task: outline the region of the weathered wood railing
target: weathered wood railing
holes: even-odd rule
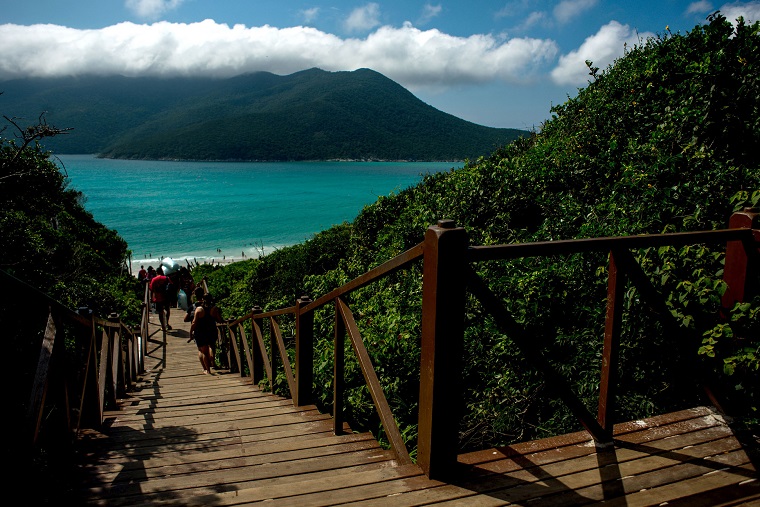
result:
[[[339,434],[343,428],[342,403],[344,386],[343,371],[343,340],[348,336],[383,427],[399,463],[411,463],[410,457],[374,370],[352,314],[344,299],[348,294],[408,265],[423,256],[423,247],[421,243],[402,254],[314,301],[303,295],[294,306],[266,312],[256,307],[248,314],[225,324],[232,339],[228,349],[232,351],[230,359],[233,369],[243,372],[241,358],[245,359],[248,373],[254,382],[261,380],[265,369],[271,387],[276,374],[276,361],[268,354],[262,331],[262,321],[268,321],[271,339],[270,350],[272,356],[277,352],[281,358],[291,395],[297,407],[312,403],[313,361],[313,318],[316,310],[330,303],[335,305],[336,326],[334,338],[335,352],[333,382],[334,390],[333,405],[334,431]],[[295,360],[297,372],[293,371],[277,317],[290,314],[295,320]],[[253,334],[251,343],[247,338],[243,323],[250,321]]]
[[[498,326],[515,336],[523,351],[546,376],[576,416],[598,442],[610,441],[612,422],[610,412],[615,392],[616,351],[619,342],[622,309],[620,295],[624,275],[633,283],[650,304],[661,309],[660,315],[670,315],[629,250],[654,246],[711,243],[727,243],[724,279],[728,286],[722,305],[728,307],[751,296],[758,288],[757,279],[760,268],[760,214],[756,208],[734,214],[727,230],[490,246],[469,246],[466,232],[450,221],[441,221],[427,230],[424,241],[402,254],[314,301],[302,296],[293,307],[264,312],[255,307],[249,314],[219,326],[229,341],[228,360],[232,369],[248,374],[257,383],[266,373],[271,383],[277,374],[275,354],[280,356],[295,406],[313,403],[314,311],[333,303],[335,316],[333,380],[335,431],[342,429],[343,340],[348,336],[384,428],[400,463],[411,462],[346,300],[347,295],[422,259],[423,269],[419,413],[418,418],[417,464],[431,477],[445,477],[455,470],[458,447],[458,428],[462,394],[460,378],[462,355],[466,290],[475,295],[493,316]],[[593,251],[609,252],[607,308],[598,412],[594,418],[537,352],[501,302],[470,266],[481,261],[548,255],[561,255]],[[85,308],[75,313],[1,270],[0,273],[27,298],[48,306],[48,316],[27,412],[30,437],[35,442],[43,428],[45,407],[54,401],[65,409],[64,423],[70,437],[75,435],[86,417],[102,425],[104,408],[128,390],[143,370],[146,343],[148,338],[149,293],[145,288],[143,315],[139,333],[124,325],[115,314],[106,319],[91,315]],[[278,320],[288,315],[295,320],[295,368],[291,365]],[[262,328],[267,322],[271,339],[268,355]],[[250,322],[251,340],[247,339],[244,323]]]
[[[27,436],[33,446],[46,431],[59,437],[63,432],[72,442],[85,423],[96,428],[103,423],[104,411],[108,405],[115,406],[116,400],[130,390],[143,372],[148,332],[148,307],[143,308],[143,316],[139,331],[131,328],[121,321],[117,313],[104,318],[94,315],[88,308],[80,308],[75,312],[4,271],[0,271],[10,286],[23,294],[31,304],[48,306],[48,314],[44,329],[36,370],[32,383],[29,401],[26,407],[26,420]],[[35,322],[28,322],[28,326],[34,326]]]
[[[750,285],[756,278],[760,263],[760,216],[757,209],[746,209],[732,217],[728,230],[602,238],[488,246],[469,246],[466,232],[450,221],[442,221],[428,229],[424,241],[402,254],[314,301],[303,295],[292,307],[263,312],[257,307],[246,315],[220,326],[224,335],[230,338],[229,359],[234,371],[247,372],[256,383],[266,374],[271,385],[277,373],[275,358],[268,355],[261,324],[267,320],[270,330],[270,352],[279,355],[284,366],[291,395],[296,407],[311,403],[313,375],[314,311],[330,303],[335,307],[333,388],[335,432],[342,428],[343,368],[343,339],[348,335],[381,421],[399,461],[408,463],[409,457],[345,297],[351,292],[405,267],[419,259],[423,259],[423,282],[417,462],[429,476],[444,478],[455,470],[458,448],[458,426],[462,403],[461,379],[466,291],[472,293],[492,316],[498,327],[515,338],[523,353],[547,377],[548,383],[598,443],[611,442],[612,421],[611,414],[616,387],[617,356],[622,318],[622,292],[626,277],[632,282],[651,306],[667,319],[670,313],[629,250],[667,245],[676,246],[710,243],[727,244],[727,252],[724,279],[729,286],[723,300],[723,307],[729,307],[759,288]],[[470,265],[482,261],[552,255],[568,255],[583,252],[605,252],[609,253],[607,306],[597,415],[592,415],[540,353],[503,304]],[[295,369],[291,365],[277,319],[285,315],[295,318]],[[249,343],[244,324],[250,322],[253,337]]]

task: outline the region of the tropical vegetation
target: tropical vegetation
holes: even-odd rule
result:
[[[317,234],[309,241],[232,268],[200,268],[195,276],[207,276],[228,316],[245,315],[254,304],[270,309],[292,305],[301,294],[320,296],[421,241],[426,228],[440,219],[451,219],[467,230],[471,244],[492,244],[723,229],[734,211],[758,205],[760,198],[760,160],[753,148],[760,140],[760,82],[758,76],[760,25],[733,24],[718,14],[686,34],[665,33],[626,50],[626,54],[603,72],[589,63],[590,83],[558,107],[540,131],[452,171],[426,176],[418,186],[384,197],[364,208],[354,221]],[[670,247],[633,252],[662,295],[679,327],[675,333],[645,307],[635,287],[627,287],[616,420],[630,420],[705,402],[703,387],[713,387],[744,425],[757,425],[760,402],[760,296],[730,308],[728,321],[720,320],[724,245],[699,245],[681,248]],[[550,258],[485,263],[477,268],[519,323],[540,339],[545,356],[568,380],[579,397],[593,410],[598,394],[600,353],[604,322],[607,257],[578,254],[565,259]],[[566,407],[552,395],[545,381],[521,355],[512,337],[502,334],[475,301],[467,301],[464,382],[466,411],[461,427],[462,449],[510,443],[580,429]],[[419,372],[421,270],[412,268],[352,295],[351,306],[408,446],[414,448]],[[332,315],[317,314],[318,343],[315,361],[318,369],[314,388],[322,408],[331,409]],[[355,428],[369,428],[382,433],[356,364],[347,366],[349,415]]]
[[[271,309],[292,305],[300,295],[320,296],[420,242],[427,228],[440,219],[451,219],[467,231],[471,244],[496,244],[655,233],[723,229],[733,211],[760,205],[760,163],[754,147],[760,143],[760,24],[731,23],[718,13],[686,34],[665,33],[627,49],[625,55],[604,71],[589,64],[590,81],[578,94],[552,109],[552,116],[541,129],[448,172],[427,175],[418,185],[381,198],[363,209],[354,220],[319,233],[304,243],[225,267],[201,265],[192,271],[197,280],[205,276],[227,318],[245,315],[255,304]],[[705,402],[701,386],[713,386],[743,426],[757,428],[760,402],[760,293],[731,308],[721,308],[723,248],[720,244],[636,250],[634,255],[663,295],[679,327],[675,333],[650,312],[633,286],[626,289],[617,420],[627,420]],[[65,173],[37,141],[52,133],[43,119],[29,131],[9,119],[0,150],[0,235],[3,246],[2,272],[74,308],[88,305],[100,314],[117,312],[136,322],[141,287],[123,270],[128,245],[85,211],[82,195],[68,188]],[[535,336],[550,363],[564,375],[581,400],[592,408],[598,394],[599,358],[604,321],[607,257],[580,253],[561,259],[552,257],[481,263],[476,269],[503,300],[517,322]],[[577,430],[577,422],[515,345],[514,337],[501,332],[475,299],[467,299],[463,383],[466,407],[460,433],[462,450],[502,444]],[[351,306],[407,445],[414,452],[419,373],[421,270],[417,265],[352,294]],[[0,317],[3,331],[13,342],[13,358],[30,357],[23,352],[44,327],[44,315],[29,314],[31,295],[17,301],[6,292]],[[321,408],[331,409],[332,315],[321,311],[316,315],[315,394]],[[354,360],[346,367],[348,418],[354,429],[366,428],[384,436]],[[277,378],[275,391],[285,390],[284,378]]]
[[[127,271],[125,262],[129,255],[127,244],[116,232],[97,222],[85,208],[85,196],[70,187],[64,169],[39,143],[41,139],[66,134],[67,130],[50,125],[43,114],[33,125],[21,124],[18,119],[5,116],[5,127],[0,130],[0,234],[2,249],[0,257],[0,278],[4,286],[0,296],[0,320],[6,357],[5,373],[9,383],[4,402],[10,425],[21,428],[10,440],[6,450],[15,458],[12,473],[22,477],[46,475],[48,479],[46,487],[65,483],[65,476],[55,460],[66,455],[66,438],[51,446],[49,442],[30,451],[28,425],[25,418],[51,306],[59,305],[74,310],[90,311],[101,318],[116,313],[131,326],[138,325],[141,312],[140,284]],[[51,389],[59,388],[59,380],[53,382]]]

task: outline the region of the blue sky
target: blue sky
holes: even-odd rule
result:
[[[550,108],[572,96],[589,82],[585,59],[603,69],[624,53],[624,48],[651,36],[688,31],[718,9],[731,21],[741,16],[751,21],[760,20],[760,0],[734,2],[655,0],[612,2],[604,0],[507,0],[448,1],[380,0],[373,2],[352,1],[164,0],[37,0],[30,2],[0,1],[0,92],[4,80],[29,77],[94,74],[173,76],[179,75],[224,77],[261,70],[283,75],[314,67],[337,72],[369,67],[401,84],[425,102],[445,112],[484,126],[534,129],[550,116]],[[11,114],[7,101],[2,109]]]

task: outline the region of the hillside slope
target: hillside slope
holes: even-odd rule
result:
[[[365,207],[353,222],[316,235],[312,240],[252,262],[248,272],[238,266],[206,272],[227,317],[242,315],[256,304],[270,310],[288,305],[304,294],[317,298],[420,242],[427,228],[440,219],[451,219],[467,230],[472,245],[497,244],[639,234],[723,229],[734,210],[760,205],[760,156],[752,147],[760,145],[760,24],[733,26],[718,15],[686,35],[666,34],[632,48],[608,70],[594,72],[594,79],[578,96],[553,109],[554,115],[538,133],[456,170],[427,176],[422,183]],[[654,313],[635,284],[626,285],[615,422],[631,420],[711,401],[703,396],[702,386],[710,383],[735,418],[747,426],[760,424],[760,294],[733,308],[722,308],[724,245],[632,250],[653,289],[663,295],[668,312]],[[591,411],[596,409],[606,308],[608,257],[605,253],[472,263],[508,311]],[[501,331],[477,302],[467,300],[463,383],[466,411],[459,430],[463,449],[495,446],[582,429],[567,407],[552,395],[551,386],[521,354],[515,338]],[[400,428],[414,447],[419,389],[421,271],[412,267],[351,295],[351,307]],[[315,354],[324,361],[314,382],[321,403],[329,409],[332,403],[330,354],[333,336],[326,332],[318,340]],[[352,427],[379,427],[366,391],[354,386],[345,393],[351,404]],[[348,385],[362,386],[358,366],[351,362]],[[317,330],[332,330],[332,314],[318,319]],[[751,287],[760,287],[758,272]]]
[[[94,153],[113,158],[215,160],[318,160],[341,159],[383,160],[462,160],[485,155],[528,133],[514,129],[498,129],[477,125],[442,112],[422,102],[406,89],[379,73],[366,69],[349,72],[333,72],[311,69],[285,76],[262,72],[220,80],[189,78],[158,79],[154,78],[102,77],[20,80],[0,84],[6,100],[12,101],[12,115],[36,118],[43,110],[50,125],[74,129],[68,135],[48,140],[45,146],[58,153]]]

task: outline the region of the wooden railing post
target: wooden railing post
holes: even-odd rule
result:
[[[724,281],[728,287],[722,298],[722,305],[726,312],[731,309],[736,302],[743,302],[753,295],[752,291],[760,290],[757,286],[757,279],[760,274],[760,260],[751,258],[759,256],[756,245],[752,246],[749,242],[735,241],[727,242],[724,272]],[[760,208],[752,208],[748,207],[739,212],[734,213],[729,220],[729,228],[743,228],[760,229]],[[756,234],[755,241],[760,240]]]
[[[340,435],[343,431],[343,399],[345,391],[345,340],[346,330],[344,322],[339,311],[339,300],[335,299],[335,306],[334,335],[333,394],[333,430],[335,435]]]
[[[295,406],[303,406],[312,403],[313,365],[313,353],[314,317],[313,312],[302,312],[302,308],[313,301],[307,296],[301,296],[296,303],[295,317],[296,331],[296,340],[295,344],[296,354],[296,390],[294,402]]]
[[[88,307],[81,307],[77,309],[79,315],[87,318],[90,322],[88,327],[82,334],[85,359],[85,369],[80,393],[79,420],[77,426],[77,431],[84,424],[94,424],[98,427],[103,423],[103,403],[100,394],[99,359],[93,313]]]
[[[466,277],[468,237],[464,228],[457,228],[452,220],[441,220],[434,226],[429,227],[425,235],[424,247],[421,358],[417,463],[429,477],[445,479],[455,473],[458,451],[458,433],[462,407],[462,390],[461,385]]]
[[[625,284],[626,276],[619,270],[616,251],[612,250],[609,255],[608,286],[604,342],[603,347],[599,398],[597,420],[600,426],[611,435],[614,423],[613,416],[618,377],[617,373]]]
[[[52,311],[49,311],[40,352],[36,371],[26,416],[27,424],[31,431],[31,437],[32,443],[36,443],[39,436],[44,414],[45,401],[50,384],[51,366],[55,344],[61,341],[58,337],[58,332]],[[60,345],[56,348],[60,349]]]
[[[252,363],[252,380],[254,385],[257,385],[262,379],[264,375],[263,356],[258,341],[258,335],[261,334],[261,325],[253,318],[251,319],[252,329],[251,347]],[[257,305],[252,308],[251,314],[256,315],[262,313],[262,308]],[[273,379],[270,379],[270,389],[273,385]]]
[[[149,317],[150,311],[149,292],[147,283],[145,280],[143,283],[145,287],[143,301],[141,305],[142,313],[140,326],[139,347],[140,347],[138,357],[139,359],[138,370],[139,375],[145,373],[145,363],[144,361],[150,334],[149,327]]]
[[[108,327],[108,341],[110,364],[110,369],[112,390],[110,400],[114,405],[118,398],[124,395],[125,391],[124,364],[124,355],[121,342],[121,332],[119,328],[113,327]],[[107,320],[113,324],[119,324],[119,313],[110,313]]]

